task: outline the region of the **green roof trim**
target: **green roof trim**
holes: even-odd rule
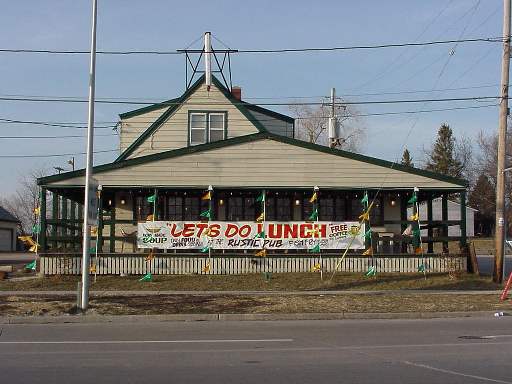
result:
[[[119,116],[121,120],[126,119],[143,114],[160,109],[167,107],[171,104],[178,102],[179,98],[174,98],[162,102],[147,106],[134,110],[119,114]]]
[[[172,99],[174,103],[140,135],[130,146],[123,151],[115,161],[116,162],[126,160],[129,155],[131,154],[166,121],[182,104],[190,96],[198,89],[205,80],[205,75],[203,74],[182,96],[176,99]],[[266,130],[260,122],[248,111],[244,105],[240,103],[222,83],[214,76],[212,76],[212,82],[223,94],[228,100],[234,104],[237,108],[255,127],[260,132],[266,132]],[[157,105],[165,105],[165,101]]]
[[[251,111],[257,112],[277,119],[283,121],[287,123],[294,124],[295,120],[295,119],[289,116],[270,110],[254,104],[252,104],[242,101],[243,105],[248,109]]]
[[[245,143],[267,139],[273,140],[311,150],[346,158],[397,170],[404,172],[458,185],[461,189],[466,188],[468,184],[465,180],[406,166],[388,161],[324,146],[282,136],[266,132],[260,132],[219,141],[176,149],[167,151],[101,165],[93,167],[93,174],[151,162],[154,161],[176,157]],[[50,183],[64,180],[85,175],[85,169],[44,177],[37,179],[38,185],[46,185]]]

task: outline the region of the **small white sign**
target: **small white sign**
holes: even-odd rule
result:
[[[98,225],[98,198],[97,193],[99,184],[97,180],[91,177],[89,183],[89,191],[88,195],[89,201],[87,216],[88,224],[96,226]]]
[[[498,221],[498,223],[499,227],[503,227],[504,223],[504,218],[502,217],[500,217]]]

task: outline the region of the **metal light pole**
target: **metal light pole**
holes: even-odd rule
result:
[[[85,312],[88,308],[89,296],[89,275],[90,253],[90,223],[89,216],[90,198],[91,198],[89,189],[93,171],[93,144],[94,122],[95,81],[96,42],[97,0],[92,0],[92,27],[91,40],[90,63],[89,90],[88,113],[87,144],[86,167],[84,205],[83,237],[82,270],[82,281],[80,306],[81,310]]]
[[[493,281],[500,284],[503,280],[504,251],[505,233],[506,230],[505,225],[504,208],[505,204],[505,176],[506,138],[508,110],[508,96],[510,57],[510,42],[511,0],[504,0],[503,43],[502,71],[501,78],[501,93],[499,123],[498,140],[497,173],[496,198],[496,210],[495,261],[493,275]]]

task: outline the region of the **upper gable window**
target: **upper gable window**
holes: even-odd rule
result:
[[[227,112],[189,112],[189,141],[190,145],[204,144],[204,143],[222,140],[226,138],[226,122]]]

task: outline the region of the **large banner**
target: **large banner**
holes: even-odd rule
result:
[[[219,221],[201,222],[173,221],[155,221],[138,224],[137,243],[139,248],[180,249],[202,249],[206,247],[214,249],[310,249],[318,245],[323,249],[347,249],[350,245],[350,249],[364,249],[364,226],[358,230],[359,222],[267,222],[263,223],[247,222],[224,222]]]

